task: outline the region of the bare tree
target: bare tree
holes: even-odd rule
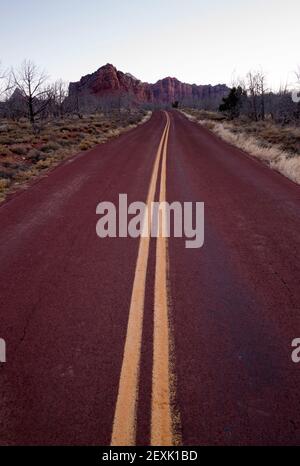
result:
[[[36,117],[43,112],[51,100],[52,96],[46,84],[48,77],[46,73],[42,71],[30,60],[25,60],[17,71],[12,72],[14,83],[16,87],[21,93],[27,105],[30,122],[34,125]]]
[[[295,102],[296,106],[295,117],[296,115],[296,119],[299,123],[300,117],[300,65],[298,65],[298,68],[295,73],[297,82],[297,87],[296,91],[293,96],[293,101]]]
[[[266,78],[265,74],[262,69],[256,73],[257,90],[260,97],[260,118],[265,121],[265,105],[266,85]]]
[[[246,78],[247,80],[247,91],[250,99],[251,109],[251,114],[252,118],[256,121],[265,119],[266,95],[267,90],[266,87],[266,76],[262,69],[257,71],[249,71]]]
[[[67,87],[67,83],[60,79],[55,82],[52,87],[55,108],[57,109],[58,114],[61,118],[64,116],[65,110],[65,100],[68,94]]]
[[[258,121],[258,104],[257,99],[258,101],[258,86],[256,74],[251,71],[249,71],[247,75],[247,88],[249,93],[251,104],[252,112],[252,116],[255,121]]]
[[[12,85],[11,72],[10,72],[6,69],[4,69],[1,65],[1,61],[0,63],[0,98],[2,98],[6,94],[12,89]]]

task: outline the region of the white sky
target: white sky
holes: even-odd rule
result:
[[[120,70],[131,73],[143,81],[153,82],[167,76],[174,76],[182,81],[200,84],[231,83],[233,75],[244,75],[250,69],[262,67],[266,71],[270,86],[277,89],[281,84],[294,81],[293,71],[300,65],[300,0],[209,0],[139,0],[53,0],[49,1],[27,0],[0,0],[0,60],[4,66],[16,66],[25,58],[29,58],[48,71],[52,79],[62,78],[67,81],[74,81],[108,62],[112,63]]]

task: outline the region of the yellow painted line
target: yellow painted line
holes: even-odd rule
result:
[[[167,267],[168,261],[167,238],[161,235],[163,226],[160,221],[160,233],[157,239],[156,248],[155,286],[154,295],[154,324],[152,390],[151,421],[151,445],[173,445],[177,443],[173,429],[171,401],[172,395],[172,378],[170,362],[170,332],[168,310],[168,287],[167,278],[168,272]],[[164,143],[159,198],[160,202],[166,202],[166,169],[167,149],[169,125]],[[161,220],[165,220],[164,209],[163,203],[161,206]]]
[[[117,399],[114,418],[111,445],[130,446],[135,444],[136,438],[136,420],[140,363],[143,319],[144,309],[145,288],[147,268],[149,252],[150,235],[140,238],[138,254],[132,292],[124,351]],[[155,160],[148,192],[147,201],[148,207],[154,200],[159,167],[164,139],[168,128],[169,123],[168,118],[160,141]],[[150,220],[145,218],[144,223]]]

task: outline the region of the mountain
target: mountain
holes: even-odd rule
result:
[[[174,77],[167,77],[158,81],[154,84],[145,83],[139,80],[129,73],[124,73],[118,70],[111,64],[106,64],[93,73],[84,76],[77,82],[71,82],[69,85],[69,98],[80,100],[81,105],[88,107],[106,104],[120,103],[120,98],[124,104],[130,104],[167,105],[177,101],[183,105],[190,105],[211,104],[212,107],[218,105],[224,96],[228,95],[229,89],[225,84],[211,85],[200,85],[183,83]]]

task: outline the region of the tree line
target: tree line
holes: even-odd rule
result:
[[[25,60],[19,68],[10,70],[0,69],[0,114],[8,118],[17,119],[23,116],[27,116],[33,126],[38,119],[50,117],[50,115],[56,117],[62,117],[66,112],[72,110],[67,108],[66,103],[66,99],[68,92],[68,85],[62,80],[58,80],[53,83],[49,83],[49,76],[34,63],[30,60]]]
[[[130,109],[133,104],[133,96],[127,94],[114,96],[96,97],[78,92],[68,97],[68,84],[61,79],[49,84],[49,76],[34,63],[30,60],[25,60],[18,69],[6,70],[0,66],[0,116],[13,119],[17,119],[24,116],[28,117],[34,128],[36,123],[51,118],[60,118],[67,114],[75,114],[80,117],[85,113],[90,113],[98,111],[109,112],[113,109]],[[293,94],[287,85],[278,92],[271,91],[268,87],[266,75],[262,70],[248,72],[245,78],[240,78],[233,83],[227,97],[223,97],[221,105],[214,98],[199,102],[189,102],[190,106],[197,106],[209,110],[214,110],[218,109],[232,119],[237,117],[244,116],[254,121],[264,120],[268,117],[281,124],[293,123],[300,124],[300,99],[297,93]],[[300,66],[295,73],[295,79],[300,91]]]
[[[16,69],[6,70],[0,67],[0,117],[10,118],[16,120],[24,116],[28,117],[31,123],[34,128],[38,126],[37,124],[50,118],[58,118],[67,115],[75,115],[80,118],[86,113],[93,113],[98,112],[109,113],[115,110],[121,113],[122,109],[130,113],[134,105],[134,96],[124,92],[116,95],[94,96],[85,92],[81,92],[80,85],[77,91],[69,95],[69,87],[67,83],[60,79],[52,83],[49,82],[49,77],[46,72],[40,69],[35,63],[30,60],[24,60],[20,67]]]
[[[218,110],[225,114],[231,119],[244,116],[254,121],[264,121],[267,117],[278,123],[285,124],[300,124],[300,66],[295,73],[295,89],[291,90],[287,84],[277,92],[274,92],[269,89],[267,83],[266,74],[261,70],[248,72],[245,78],[239,79],[232,86],[228,96],[224,98]]]

